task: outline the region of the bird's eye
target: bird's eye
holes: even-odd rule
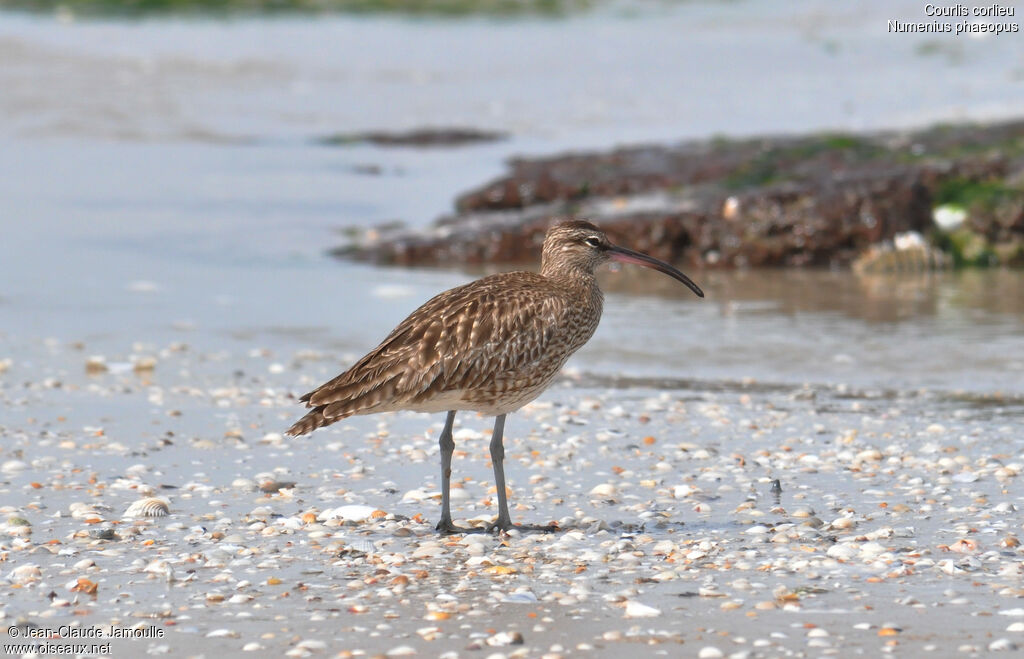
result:
[[[600,242],[599,238],[592,236],[585,238],[584,243],[592,247],[600,247]]]

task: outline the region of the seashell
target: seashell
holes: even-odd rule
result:
[[[828,557],[840,560],[849,560],[855,557],[859,553],[859,548],[848,543],[843,544],[836,544],[829,548],[826,553]]]
[[[492,646],[523,645],[524,643],[524,639],[521,633],[517,631],[507,632],[503,631],[495,634],[485,640],[487,645]]]
[[[224,628],[220,628],[212,631],[206,634],[206,638],[236,638],[240,637],[239,632]]]
[[[373,517],[378,510],[371,506],[353,504],[325,510],[319,514],[318,519],[321,521],[326,521],[334,519],[350,522],[362,522]]]
[[[133,502],[125,512],[123,516],[130,517],[160,517],[169,515],[169,505],[165,500],[153,497],[149,497]]]
[[[73,502],[68,507],[71,514],[72,518],[76,519],[95,520],[104,520],[102,512],[98,509],[102,507],[83,502]]]
[[[430,627],[423,627],[416,630],[416,633],[422,638],[427,641],[431,641],[436,640],[441,633],[441,628],[436,626],[432,626]]]
[[[296,483],[292,481],[286,481],[269,480],[259,483],[259,489],[260,491],[267,494],[275,494],[284,490],[296,488]]]
[[[446,611],[428,611],[424,618],[424,619],[432,621],[439,621],[448,620],[453,614]]]
[[[7,474],[12,474],[20,472],[28,468],[29,465],[25,462],[20,460],[7,460],[0,467],[0,471]]]
[[[877,449],[866,449],[857,453],[855,457],[855,462],[860,462],[881,461],[884,457],[881,451]]]
[[[868,542],[860,545],[860,558],[872,558],[881,555],[887,551],[886,547],[880,543],[876,542]]]
[[[948,547],[949,550],[957,553],[972,553],[977,551],[979,546],[976,540],[968,538],[961,538]]]
[[[854,520],[848,517],[841,517],[834,520],[830,523],[831,528],[836,529],[849,529],[853,528],[857,524]]]
[[[25,564],[12,569],[8,578],[14,583],[21,584],[25,584],[39,580],[42,575],[40,568],[34,564]]]
[[[660,616],[662,612],[658,609],[633,600],[628,600],[625,606],[625,617],[630,618],[655,617]]]
[[[233,480],[231,484],[233,488],[245,491],[252,491],[257,489],[257,484],[253,480],[245,478],[238,478]]]

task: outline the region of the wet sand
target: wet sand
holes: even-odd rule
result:
[[[922,390],[864,390],[844,385],[615,379],[571,373],[544,397],[509,419],[506,443],[513,515],[518,522],[558,522],[558,534],[439,536],[432,529],[438,513],[438,416],[401,414],[349,419],[309,438],[286,440],[279,433],[299,411],[291,393],[336,371],[335,355],[253,349],[242,355],[175,343],[132,355],[101,362],[72,345],[40,344],[7,368],[0,390],[8,417],[1,470],[3,623],[56,630],[62,625],[162,630],[162,637],[116,641],[110,653],[237,654],[440,656],[617,656],[632,650],[662,656],[903,655],[967,656],[1019,646],[1022,637],[1021,456],[1018,428],[1024,399]],[[490,420],[463,413],[456,428],[454,515],[459,522],[482,525],[494,515],[493,485],[486,454]],[[167,502],[168,516],[128,517],[128,506],[148,496]]]

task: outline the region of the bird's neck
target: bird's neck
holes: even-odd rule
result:
[[[540,274],[548,279],[574,286],[581,286],[585,287],[596,286],[596,279],[592,269],[576,265],[562,260],[545,258],[542,261]]]
[[[592,269],[575,267],[561,263],[552,263],[547,261],[542,264],[541,275],[556,284],[558,288],[580,303],[590,303],[600,309],[603,301],[603,295],[599,287],[595,274]]]

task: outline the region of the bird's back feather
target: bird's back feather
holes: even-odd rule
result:
[[[406,409],[419,411],[473,410],[495,414],[511,412],[534,398],[549,384],[567,358],[592,336],[601,314],[601,294],[595,285],[577,288],[530,271],[492,275],[437,295],[407,317],[376,348],[343,373],[300,398],[312,410],[287,432],[296,436],[352,415]]]

